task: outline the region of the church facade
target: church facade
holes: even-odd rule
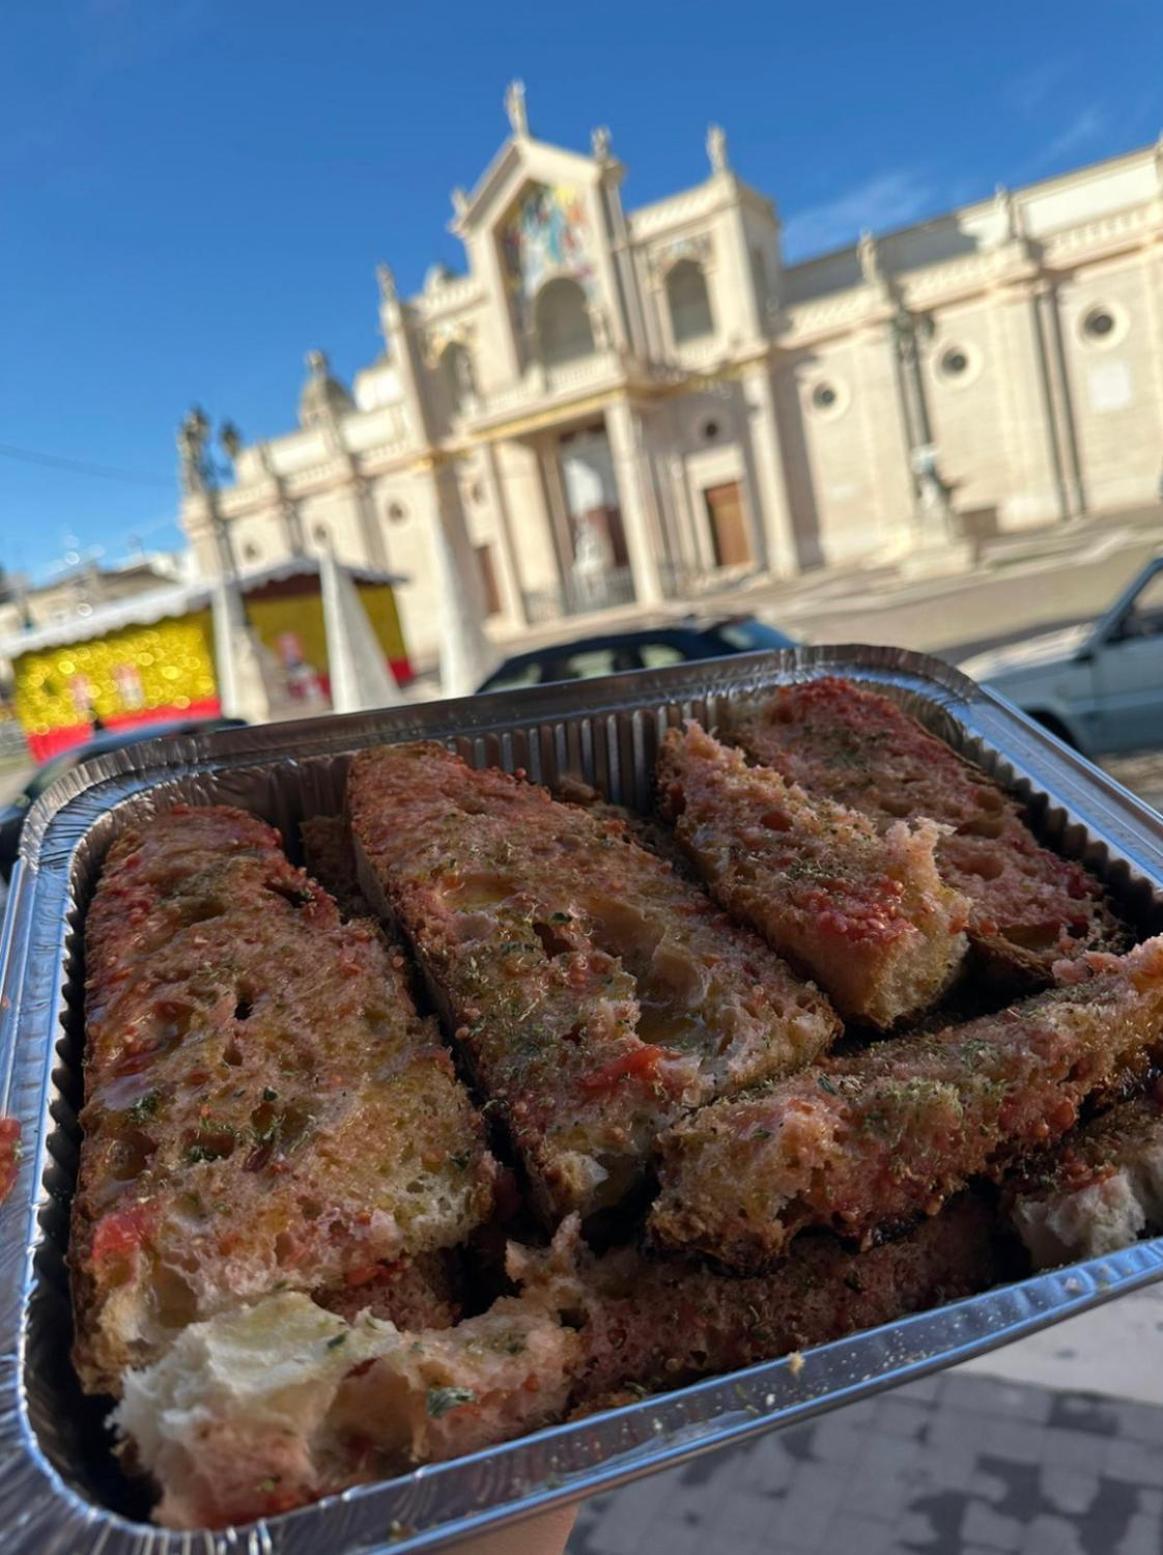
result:
[[[312,351],[295,430],[260,444],[229,438],[233,479],[210,490],[187,446],[182,521],[203,573],[257,570],[328,548],[341,560],[406,577],[398,595],[408,647],[421,663],[434,655],[451,563],[499,642],[565,616],[592,617],[617,604],[653,608],[759,572],[785,577],[821,565],[887,558],[912,548],[1156,500],[1163,456],[1163,144],[992,199],[803,263],[784,264],[777,208],[733,172],[721,130],[707,133],[709,176],[693,187],[635,211],[622,207],[623,170],[606,130],[595,130],[587,156],[545,144],[529,134],[523,92],[514,84],[506,98],[512,133],[471,192],[453,191],[453,229],[467,252],[463,275],[433,266],[419,295],[402,298],[386,265],[378,270],[385,353],[344,386]]]

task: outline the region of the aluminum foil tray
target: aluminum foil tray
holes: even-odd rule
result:
[[[1163,1237],[807,1351],[801,1366],[775,1360],[363,1488],[244,1529],[180,1535],[151,1527],[142,1494],[119,1473],[103,1431],[100,1404],[82,1397],[68,1361],[71,1327],[64,1254],[78,1150],[84,914],[105,849],[123,826],[179,800],[235,803],[279,825],[293,850],[302,817],[339,811],[349,755],[370,744],[423,737],[447,740],[473,764],[523,768],[537,781],[572,771],[628,805],[645,804],[659,730],[686,715],[712,723],[727,702],[796,679],[834,672],[879,684],[938,734],[1029,800],[1035,828],[1047,844],[1084,861],[1101,876],[1139,933],[1163,926],[1163,820],[1127,792],[999,699],[937,660],[885,648],[831,647],[755,655],[556,687],[141,744],[87,764],[61,780],[34,808],[26,825],[0,952],[0,1108],[22,1120],[24,1149],[18,1182],[0,1214],[0,1539],[8,1555],[227,1555],[287,1555],[432,1549],[825,1410],[1008,1342],[1163,1275]]]

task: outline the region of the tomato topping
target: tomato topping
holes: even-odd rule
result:
[[[94,1231],[92,1257],[95,1266],[128,1262],[143,1243],[146,1237],[150,1215],[148,1205],[139,1203],[107,1215],[99,1221]]]
[[[375,1279],[381,1272],[380,1264],[371,1264],[369,1265],[357,1266],[347,1270],[344,1276],[345,1284],[349,1287],[356,1287],[364,1285]]]
[[[665,1050],[657,1045],[644,1044],[614,1059],[592,1074],[581,1079],[581,1087],[585,1092],[598,1093],[612,1089],[624,1078],[631,1078],[650,1083],[654,1080],[660,1060],[665,1056]]]

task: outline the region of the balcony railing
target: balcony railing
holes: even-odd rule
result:
[[[526,611],[530,624],[541,624],[565,617],[582,615],[633,603],[636,597],[630,567],[623,567],[610,570],[592,579],[569,579],[549,588],[525,591],[524,598]]]
[[[524,591],[524,600],[530,625],[542,624],[566,617],[572,617],[633,604],[636,597],[631,569],[627,566],[610,570],[592,580],[567,579],[565,583],[543,589]],[[712,582],[711,576],[660,560],[658,566],[662,597],[669,601],[695,597]]]

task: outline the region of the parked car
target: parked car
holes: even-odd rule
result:
[[[478,692],[490,692],[587,678],[640,669],[654,669],[674,664],[766,649],[795,647],[795,639],[749,615],[721,619],[705,624],[685,620],[651,629],[596,636],[542,648],[509,658],[479,686]]]
[[[1162,551],[1149,562],[1107,612],[1095,622],[1033,636],[1015,644],[971,657],[959,666],[970,676],[991,686],[1068,743],[1090,756],[1163,746],[1163,555]]]
[[[161,722],[105,731],[84,742],[60,752],[40,765],[15,799],[0,809],[0,878],[6,881],[10,876],[18,854],[19,841],[25,818],[34,801],[60,777],[88,759],[151,739],[244,726],[245,720],[230,718],[196,719]]]

